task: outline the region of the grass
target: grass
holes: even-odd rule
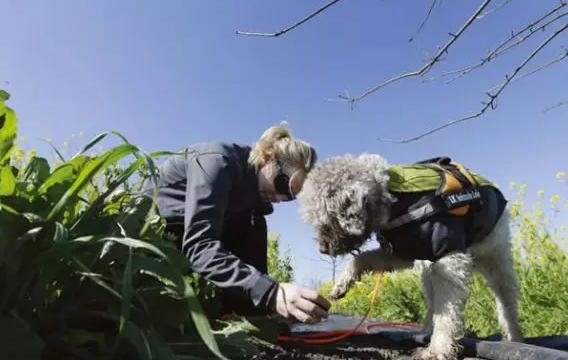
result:
[[[568,201],[563,206],[561,196],[555,195],[545,201],[543,190],[537,192],[539,199],[533,207],[528,207],[526,197],[527,186],[511,183],[512,188],[516,190],[517,198],[511,202],[513,217],[515,264],[521,287],[521,295],[519,306],[521,324],[525,336],[541,336],[557,334],[568,334],[568,293],[568,260],[561,245],[566,243],[566,228],[557,224],[558,219],[566,218],[564,213],[568,207]],[[388,321],[398,321],[423,323],[427,309],[418,270],[412,269],[384,275],[370,316],[384,319]],[[493,297],[485,280],[476,273],[470,285],[470,295],[466,310],[466,328],[480,337],[500,332],[497,322]],[[334,311],[355,315],[363,315],[367,312],[376,276],[367,273],[344,298],[336,302]],[[331,289],[331,283],[325,283],[319,290],[326,295]],[[558,173],[557,178],[564,180],[564,173]]]
[[[258,351],[249,339],[257,328],[243,319],[228,323],[211,323],[187,277],[188,261],[163,234],[164,224],[151,198],[136,196],[131,177],[156,179],[155,159],[170,152],[146,153],[118,133],[106,133],[99,135],[67,159],[59,151],[56,165],[32,152],[26,155],[16,144],[18,121],[15,111],[6,104],[10,95],[0,89],[0,236],[0,344],[4,357],[12,359],[172,359],[243,358]],[[98,154],[93,153],[93,149],[110,136],[119,136],[120,144]]]

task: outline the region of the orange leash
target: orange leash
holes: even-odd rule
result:
[[[382,273],[378,273],[376,279],[375,285],[367,312],[355,328],[348,330],[340,330],[316,333],[309,334],[302,336],[292,336],[278,335],[278,341],[290,341],[301,342],[309,344],[322,344],[335,342],[343,339],[355,334],[368,334],[369,328],[384,326],[415,326],[418,324],[399,322],[389,322],[369,324],[365,327],[366,331],[358,330],[367,318],[371,311],[377,295],[380,283],[382,277]]]

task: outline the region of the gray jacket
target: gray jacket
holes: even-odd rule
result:
[[[225,249],[221,241],[224,221],[243,211],[261,211],[265,215],[273,211],[272,204],[262,202],[258,187],[258,177],[256,171],[247,164],[250,147],[229,143],[213,143],[196,144],[185,148],[185,154],[170,157],[160,166],[159,191],[158,203],[161,216],[171,223],[184,223],[184,231],[181,243],[181,250],[189,259],[192,270],[222,289],[235,290],[246,295],[259,309],[268,306],[275,290],[276,281],[240,259]],[[153,191],[150,183],[145,187],[145,191]]]

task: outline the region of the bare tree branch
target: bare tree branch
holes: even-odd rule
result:
[[[418,28],[415,33],[408,41],[411,42],[415,39],[416,35],[417,37],[421,31],[426,24],[430,17],[432,13],[434,8],[438,2],[438,0],[433,0],[432,2],[425,18]]]
[[[549,111],[553,110],[559,107],[566,105],[568,105],[568,100],[563,101],[559,102],[554,105],[543,110],[543,113],[545,113]]]
[[[561,13],[549,21],[536,28],[534,27],[538,24],[567,5],[565,2],[561,2],[559,6],[546,13],[516,33],[512,32],[511,36],[500,43],[497,47],[490,51],[489,55],[477,63],[469,66],[465,68],[444,73],[422,81],[424,83],[432,81],[442,77],[455,76],[446,82],[448,84],[468,74],[474,70],[480,68],[497,57],[505,54],[512,49],[526,41],[535,34],[567,15],[568,15],[568,12]],[[528,31],[528,34],[520,38],[516,41],[512,43],[511,42]]]
[[[310,14],[299,21],[290,26],[289,27],[274,33],[249,32],[237,30],[236,33],[238,35],[255,36],[270,37],[277,37],[282,35],[290,31],[308,21],[327,9],[342,0],[332,0],[326,4]]]
[[[479,15],[477,18],[477,19],[481,19],[499,10],[511,2],[513,0],[505,0],[504,2],[495,7],[495,8],[484,13]]]
[[[478,15],[482,13],[485,8],[490,4],[492,0],[485,0],[481,5],[460,28],[456,33],[450,33],[450,39],[437,53],[432,59],[418,70],[396,76],[366,91],[362,94],[353,98],[348,98],[339,94],[338,98],[343,99],[337,101],[344,101],[352,104],[387,86],[388,85],[403,79],[412,77],[421,76],[429,72],[440,59],[443,54],[447,53],[452,44],[460,37],[467,28],[469,28],[476,19]]]
[[[511,75],[507,75],[505,81],[500,86],[496,93],[493,94],[489,93],[485,94],[490,98],[488,102],[483,103],[481,110],[474,114],[450,121],[416,136],[405,139],[398,139],[378,138],[377,140],[384,142],[401,143],[407,143],[415,141],[446,128],[481,116],[489,109],[495,109],[497,99],[503,91],[513,80],[524,67],[546,46],[556,37],[568,28],[568,23],[566,23],[558,29],[536,48],[533,51],[513,72]]]
[[[536,68],[522,75],[517,77],[510,82],[513,82],[519,80],[520,80],[534,74],[535,73],[545,69],[563,60],[568,57],[568,49],[564,47],[564,53],[561,55],[548,62],[543,65]],[[496,89],[499,85],[495,85],[487,91],[490,92]]]

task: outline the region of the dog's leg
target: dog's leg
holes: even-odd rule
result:
[[[522,332],[518,316],[518,299],[520,295],[520,287],[518,281],[518,277],[514,268],[514,263],[511,245],[511,237],[509,225],[509,216],[506,212],[499,221],[494,229],[483,242],[473,248],[473,253],[475,257],[475,269],[481,273],[487,281],[495,296],[496,311],[499,324],[502,330],[504,339],[510,341],[523,342]]]
[[[397,269],[411,267],[413,263],[412,261],[403,260],[385,252],[381,249],[374,249],[363,252],[354,257],[348,265],[346,269],[342,272],[334,286],[329,296],[332,299],[339,299],[345,296],[345,295],[349,290],[360,278],[363,273],[373,271],[377,272],[390,271]]]
[[[503,332],[503,338],[509,341],[522,342],[523,340],[518,315],[518,307],[517,300],[519,296],[519,288],[517,275],[514,269],[512,256],[510,252],[506,251],[495,252],[494,256],[486,255],[482,258],[477,258],[476,270],[480,272],[486,279],[495,296],[496,311],[499,324]]]
[[[431,280],[434,291],[432,320],[433,330],[429,345],[425,348],[418,349],[415,353],[415,357],[422,359],[448,360],[456,358],[462,350],[458,342],[464,335],[464,312],[468,294],[468,289],[472,268],[472,259],[468,254],[460,253],[452,253],[437,261],[431,267]]]
[[[512,261],[503,256],[498,259],[479,259],[479,264],[476,268],[486,279],[495,296],[496,311],[499,324],[503,332],[503,338],[509,341],[522,342],[523,340],[518,317],[518,308],[517,304],[518,292],[518,282],[516,274],[512,266]]]
[[[423,285],[425,296],[426,298],[427,312],[424,325],[422,330],[426,335],[431,336],[433,329],[432,319],[433,315],[433,302],[434,290],[432,282],[432,263],[423,268],[421,278]]]

